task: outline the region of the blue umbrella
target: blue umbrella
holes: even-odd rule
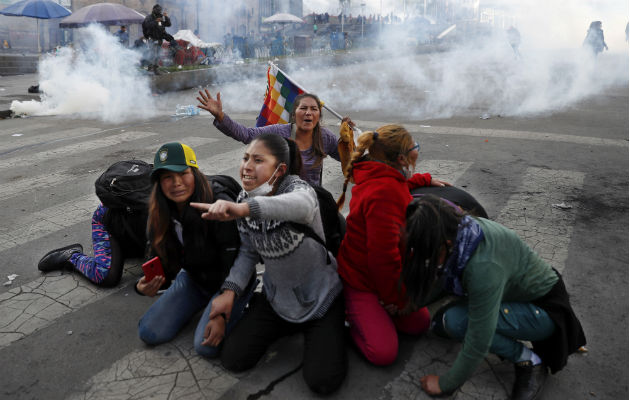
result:
[[[35,18],[38,20],[43,19],[59,18],[67,16],[71,14],[71,11],[60,5],[50,0],[23,0],[10,5],[0,11],[0,14],[11,16],[19,16]],[[39,40],[39,25],[37,20],[38,52],[41,52]]]

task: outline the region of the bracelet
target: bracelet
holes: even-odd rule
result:
[[[220,315],[225,321],[226,323],[227,321],[227,317],[225,313],[221,313]]]

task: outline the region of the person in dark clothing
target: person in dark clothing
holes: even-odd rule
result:
[[[604,35],[601,21],[593,21],[588,29],[586,38],[584,39],[583,46],[589,49],[596,56],[600,53],[605,49],[608,50],[608,47],[604,39]]]
[[[148,39],[151,52],[151,61],[148,70],[153,71],[156,75],[159,74],[157,69],[158,67],[159,52],[162,44],[162,40],[166,40],[170,42],[172,47],[176,50],[177,44],[173,36],[166,32],[166,27],[171,26],[171,22],[165,10],[158,4],[153,6],[152,13],[145,18],[142,24],[142,29],[144,37]]]
[[[245,285],[243,295],[234,304],[231,315],[222,314],[211,316],[212,299],[216,297],[238,254],[240,242],[236,221],[207,221],[201,218],[200,213],[191,206],[191,202],[213,203],[217,200],[233,200],[226,195],[214,192],[206,177],[199,171],[195,154],[191,148],[181,143],[166,143],[156,152],[151,179],[154,185],[149,204],[148,235],[150,243],[150,257],[158,256],[166,271],[181,268],[170,286],[149,309],[139,321],[138,328],[139,337],[147,344],[156,345],[168,342],[197,314],[202,311],[194,336],[194,347],[197,353],[208,358],[217,357],[224,337],[229,333],[239,319],[256,285],[255,278]],[[156,295],[167,279],[162,276],[156,276],[149,281],[144,276],[136,283],[136,289],[139,293],[150,296]]]

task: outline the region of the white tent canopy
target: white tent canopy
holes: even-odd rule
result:
[[[221,46],[221,44],[216,42],[204,42],[199,38],[190,30],[179,30],[173,37],[177,40],[184,40],[192,44],[193,46],[201,48],[216,48]]]
[[[264,19],[263,20],[264,23],[304,23],[305,21],[298,17],[294,15],[287,13],[278,13]]]

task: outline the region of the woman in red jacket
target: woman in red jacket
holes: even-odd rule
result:
[[[342,203],[349,179],[354,180],[346,233],[338,254],[338,271],[343,280],[347,317],[353,339],[360,350],[371,363],[378,365],[389,365],[396,359],[398,350],[397,330],[410,334],[418,334],[428,330],[430,320],[428,310],[424,308],[413,312],[404,290],[399,284],[403,255],[402,235],[405,229],[405,210],[412,198],[409,190],[421,186],[445,186],[450,184],[432,178],[430,174],[413,174],[419,148],[405,128],[399,125],[386,125],[373,132],[365,132],[358,139],[358,145],[352,156],[350,168],[340,203]]]

